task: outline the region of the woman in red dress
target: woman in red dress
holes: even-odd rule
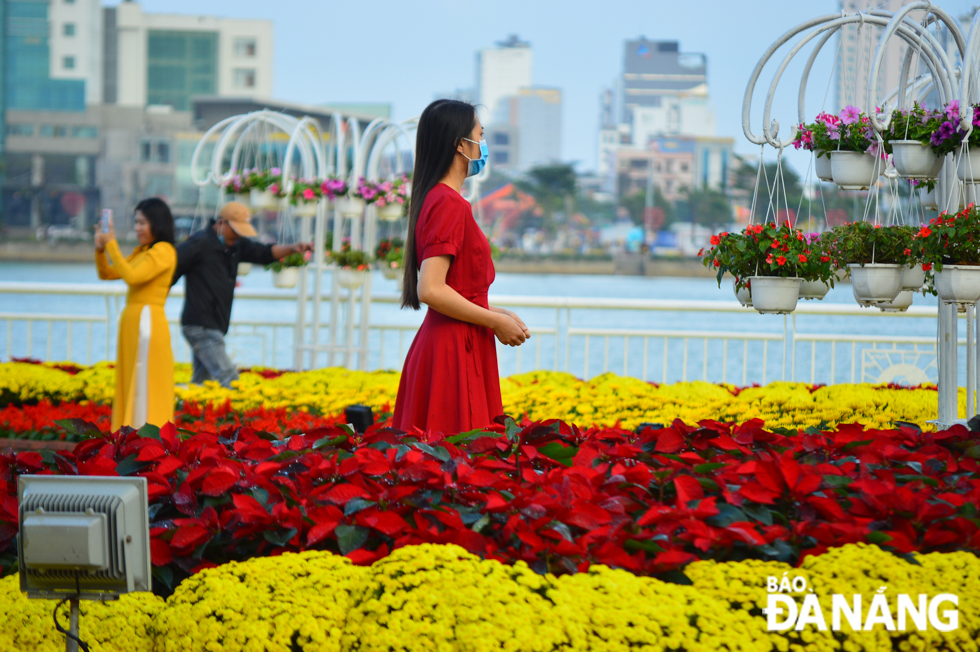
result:
[[[459,193],[466,177],[477,174],[486,165],[487,151],[480,122],[473,105],[453,100],[436,100],[423,111],[418,124],[413,182],[405,256],[405,270],[402,306],[418,310],[423,302],[430,308],[408,352],[401,377],[393,419],[393,427],[406,431],[413,427],[426,431],[456,434],[489,425],[503,412],[494,337],[507,346],[520,346],[531,334],[514,312],[488,305],[488,289],[495,276],[489,242],[473,218],[471,206]]]

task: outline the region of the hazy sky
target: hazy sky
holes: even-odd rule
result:
[[[672,3],[644,0],[499,0],[476,2],[469,0],[421,0],[414,3],[390,0],[276,0],[142,0],[143,9],[150,12],[201,13],[228,17],[271,19],[275,30],[274,95],[276,99],[309,103],[356,101],[391,102],[396,120],[416,116],[437,93],[474,85],[476,51],[514,34],[531,43],[534,58],[533,83],[563,89],[563,158],[579,162],[579,171],[595,169],[600,94],[621,71],[624,40],[639,37],[678,40],[682,51],[707,54],[709,90],[717,117],[718,134],[735,137],[737,153],[759,153],[742,135],[741,116],[742,100],[749,73],[770,43],[791,27],[813,17],[837,12],[837,0],[751,0],[747,2],[712,0],[684,0]],[[812,72],[807,109],[819,110],[831,77],[833,48],[829,45]],[[789,71],[772,113],[783,124],[783,135],[795,120],[798,77]],[[969,10],[975,0],[945,0],[937,3],[956,17]],[[761,106],[757,101],[753,113],[754,132],[761,131]],[[767,67],[759,84],[767,90],[773,67]],[[790,161],[804,169],[809,159],[796,155]],[[834,101],[832,88],[826,102]]]

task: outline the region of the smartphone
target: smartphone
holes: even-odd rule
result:
[[[100,226],[101,230],[105,233],[109,233],[112,223],[112,209],[103,209],[101,213]]]

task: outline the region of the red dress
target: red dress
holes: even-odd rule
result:
[[[408,352],[401,377],[393,418],[393,427],[406,431],[413,426],[428,431],[455,434],[490,425],[495,417],[503,414],[494,332],[489,328],[461,321],[428,308],[423,322]],[[445,282],[467,300],[488,309],[488,290],[495,277],[489,242],[473,218],[471,205],[457,192],[443,183],[438,183],[427,195],[416,224],[415,243],[419,263],[432,256],[448,255],[453,257]]]

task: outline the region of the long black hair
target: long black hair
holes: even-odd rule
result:
[[[464,137],[469,137],[476,125],[477,115],[474,105],[456,100],[440,99],[429,104],[420,116],[416,137],[415,161],[409,210],[409,220],[404,257],[404,278],[401,307],[421,308],[418,293],[418,281],[419,263],[415,243],[415,232],[418,219],[427,195],[450,170],[459,145]]]
[[[170,208],[163,200],[154,197],[142,200],[137,205],[134,210],[142,213],[149,223],[154,240],[153,244],[160,242],[166,242],[172,245],[175,243],[175,229],[174,220]]]

